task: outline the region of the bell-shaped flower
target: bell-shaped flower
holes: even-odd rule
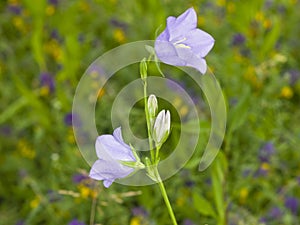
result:
[[[128,164],[139,161],[136,156],[133,152],[130,146],[124,143],[121,132],[121,127],[114,129],[113,135],[102,135],[97,138],[95,146],[97,155],[99,159],[94,163],[91,169],[89,176],[94,179],[99,180],[103,180],[103,185],[107,188],[113,183],[115,179],[123,178],[134,172],[134,168],[124,165],[127,161]]]
[[[214,40],[212,36],[205,32],[197,28],[197,16],[195,10],[192,8],[190,8],[182,14],[176,18],[172,16],[167,18],[167,24],[166,28],[157,38],[155,42],[155,51],[158,58],[164,63],[176,66],[189,66],[195,68],[203,74],[206,72],[207,68],[206,62],[204,58],[212,48],[214,44]]]
[[[153,127],[152,136],[153,139],[156,144],[156,146],[161,146],[166,140],[167,139],[170,132],[170,125],[171,121],[170,116],[170,112],[168,111],[162,110],[158,115],[156,119]]]

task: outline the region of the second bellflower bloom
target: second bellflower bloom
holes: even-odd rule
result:
[[[107,188],[113,183],[115,179],[123,178],[134,172],[134,168],[129,167],[122,164],[122,161],[127,162],[136,162],[137,160],[134,155],[130,146],[124,143],[121,132],[121,127],[114,129],[113,135],[102,135],[97,138],[95,146],[97,155],[99,159],[94,163],[91,169],[89,176],[94,179],[99,180],[103,180],[103,185]]]
[[[206,62],[204,58],[212,48],[214,44],[214,40],[212,36],[205,32],[197,28],[197,16],[195,10],[192,8],[190,8],[187,10],[177,18],[171,16],[167,18],[167,24],[166,28],[157,38],[155,42],[155,51],[158,58],[164,63],[176,66],[189,66],[195,68],[203,74],[206,72],[207,68]]]

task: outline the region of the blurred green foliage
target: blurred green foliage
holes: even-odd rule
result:
[[[0,1],[0,102],[0,224],[81,224],[93,224],[93,211],[95,224],[113,225],[122,224],[171,224],[157,187],[132,187],[115,184],[104,190],[102,184],[87,178],[89,167],[78,151],[70,122],[72,102],[76,87],[82,75],[92,61],[105,52],[124,43],[140,40],[154,39],[156,30],[161,24],[164,28],[167,16],[180,14],[192,5],[198,13],[198,26],[212,35],[216,40],[214,49],[207,57],[208,65],[220,82],[228,104],[228,118],[227,131],[221,152],[208,170],[201,173],[196,169],[210,131],[209,109],[199,103],[199,110],[202,116],[200,141],[196,152],[185,168],[165,183],[180,224],[271,224],[298,224],[300,219],[300,163],[300,113],[299,109],[300,93],[300,25],[300,4],[298,0],[209,1],[203,0],[150,0],[140,1],[118,0],[41,0],[37,1],[23,0]],[[112,85],[105,88],[102,94],[108,96],[97,116],[97,123],[99,134],[113,131],[108,119],[110,105],[118,89],[128,82],[130,77],[119,76]],[[174,73],[188,89],[193,90],[191,80]],[[137,70],[128,70],[127,74],[139,74]],[[194,96],[201,96],[200,90],[194,90]],[[176,136],[168,142],[176,144]]]

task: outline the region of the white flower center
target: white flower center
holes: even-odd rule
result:
[[[192,48],[188,46],[182,43],[182,42],[186,40],[187,38],[185,38],[185,37],[173,43],[176,48],[185,48],[189,49]]]

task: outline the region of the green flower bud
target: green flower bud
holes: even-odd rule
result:
[[[140,74],[143,81],[145,81],[145,80],[147,77],[147,65],[146,58],[144,58],[140,63]]]

